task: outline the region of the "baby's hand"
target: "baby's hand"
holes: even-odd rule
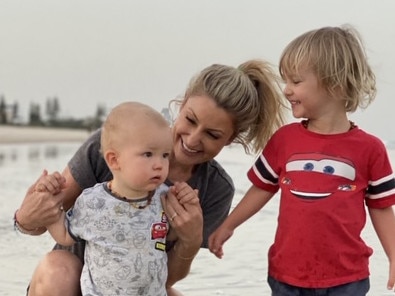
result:
[[[35,191],[42,192],[48,192],[54,195],[58,194],[64,187],[66,181],[64,177],[58,172],[53,172],[55,173],[50,174],[45,170],[43,174],[36,184],[35,187]]]
[[[171,188],[172,192],[177,198],[180,204],[184,204],[186,203],[193,204],[197,204],[199,203],[198,190],[196,189],[192,189],[187,183],[183,182],[176,182]]]

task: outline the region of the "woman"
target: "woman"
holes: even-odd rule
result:
[[[169,242],[168,261],[168,295],[181,295],[171,286],[188,274],[192,262],[200,247],[207,248],[209,235],[218,227],[228,214],[234,193],[233,181],[214,158],[225,146],[235,142],[241,144],[247,153],[260,151],[270,136],[283,122],[283,100],[277,81],[277,77],[268,63],[256,59],[241,64],[238,68],[215,64],[206,68],[192,79],[180,104],[179,113],[172,127],[174,145],[171,157],[167,184],[171,185],[175,182],[187,182],[191,187],[199,190],[200,204],[181,205],[174,195],[169,194],[165,202],[165,210],[178,237],[177,242]],[[45,232],[45,226],[57,219],[60,214],[60,208],[69,209],[83,189],[102,181],[111,180],[111,175],[100,153],[100,131],[97,131],[85,142],[70,161],[63,174],[67,180],[67,187],[61,194],[54,196],[41,192],[35,192],[31,187],[15,216],[16,225],[24,232],[35,235]],[[80,295],[79,280],[82,265],[81,260],[71,252],[64,250],[53,250],[44,257],[37,267],[33,275],[28,295]],[[73,252],[81,257],[84,246],[77,246]]]

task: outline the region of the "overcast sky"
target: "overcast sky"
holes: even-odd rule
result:
[[[0,5],[0,94],[4,95],[8,103],[19,102],[22,117],[27,117],[28,106],[32,102],[44,105],[46,98],[56,96],[60,99],[62,115],[76,117],[93,115],[99,103],[110,108],[122,101],[129,100],[144,101],[159,110],[171,99],[183,93],[190,78],[199,70],[213,63],[223,63],[235,66],[250,58],[264,58],[277,66],[279,57],[286,44],[305,31],[324,26],[335,26],[347,23],[354,25],[363,36],[371,64],[376,74],[379,92],[376,101],[365,111],[356,113],[352,117],[359,126],[383,139],[395,139],[393,128],[395,124],[395,100],[393,88],[395,84],[395,0],[333,0],[329,1],[313,0],[168,0],[144,1],[122,0],[111,1],[97,0],[37,0],[33,1],[1,0]]]

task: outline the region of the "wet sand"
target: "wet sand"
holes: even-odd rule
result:
[[[0,125],[0,144],[19,143],[53,142],[71,142],[76,141],[80,142],[87,138],[89,134],[88,130],[80,129],[70,129],[42,127],[10,126],[5,126]]]

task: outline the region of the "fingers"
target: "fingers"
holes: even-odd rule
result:
[[[395,273],[393,273],[390,269],[390,273],[389,278],[387,284],[387,289],[390,290],[394,291],[395,293]]]
[[[183,182],[176,182],[172,187],[172,191],[176,196],[180,204],[184,204],[183,205],[187,203],[192,204],[196,204],[200,202],[199,199],[198,195],[199,191],[196,189],[192,189],[187,183]]]
[[[209,249],[214,255],[220,259],[222,258],[224,254],[223,250],[223,246],[226,241],[233,235],[233,231],[230,230],[222,227],[223,228],[220,227],[214,232],[210,235],[208,241]]]
[[[174,230],[179,242],[180,240],[188,244],[196,244],[200,245],[202,241],[203,233],[203,217],[201,208],[199,204],[193,205],[187,204],[181,205],[175,195],[173,190],[169,190],[168,194],[166,196],[162,196],[162,204],[171,226],[172,230]]]
[[[36,187],[38,184],[41,178],[45,177],[48,173],[47,170],[44,169],[42,173],[36,181],[29,187],[27,192],[29,193],[33,193],[37,188]]]
[[[36,181],[35,191],[42,192],[49,192],[53,194],[56,194],[60,192],[63,187],[65,183],[64,177],[58,172],[54,172],[54,173],[48,175],[46,171],[45,171],[39,179],[37,183]]]

